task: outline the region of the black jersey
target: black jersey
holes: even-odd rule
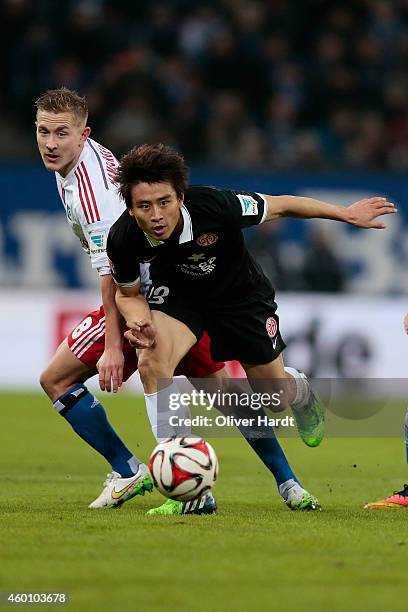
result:
[[[178,292],[188,293],[190,298],[202,298],[206,301],[219,301],[250,300],[272,289],[269,282],[246,248],[242,229],[262,222],[266,215],[266,198],[257,193],[227,190],[204,186],[193,186],[187,189],[181,211],[183,218],[183,230],[165,241],[155,240],[143,232],[126,210],[111,227],[107,244],[107,252],[112,264],[112,273],[117,284],[129,287],[136,284],[139,276],[139,264],[148,263],[150,282],[155,286],[163,284]]]

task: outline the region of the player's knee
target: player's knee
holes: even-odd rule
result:
[[[53,400],[55,395],[55,391],[56,383],[52,374],[48,368],[41,373],[39,381],[42,388],[49,398]]]
[[[161,379],[171,378],[173,374],[164,360],[153,354],[149,353],[144,356],[143,351],[139,358],[138,368],[141,381],[144,386]]]
[[[69,378],[65,378],[57,377],[55,373],[51,368],[47,368],[41,373],[39,381],[41,386],[48,397],[53,401],[57,399],[72,387],[76,383]]]

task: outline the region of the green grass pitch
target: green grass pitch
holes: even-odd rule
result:
[[[408,597],[408,510],[366,512],[362,508],[363,503],[382,496],[401,486],[408,476],[402,439],[326,439],[318,449],[308,449],[296,438],[281,441],[304,486],[320,498],[324,511],[312,513],[290,512],[280,500],[271,476],[241,438],[212,440],[220,460],[220,475],[215,490],[220,512],[215,517],[147,517],[144,512],[163,500],[157,492],[135,499],[118,510],[92,511],[86,507],[99,493],[108,465],[76,437],[41,394],[0,395],[1,464],[0,549],[0,591],[69,592],[69,611],[113,610],[197,612],[287,610],[406,610]],[[146,461],[154,444],[141,400],[127,394],[103,398],[111,420],[133,451]],[[37,605],[37,609],[56,609]]]

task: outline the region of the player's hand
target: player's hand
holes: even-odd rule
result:
[[[348,218],[348,222],[351,224],[361,228],[366,228],[383,229],[387,227],[384,222],[376,220],[379,216],[390,214],[398,212],[393,203],[388,202],[386,198],[382,197],[374,197],[372,198],[365,198],[354,203],[347,208]]]
[[[407,313],[404,318],[403,320],[404,330],[407,335],[408,333],[408,313]]]
[[[156,331],[150,320],[142,320],[144,321],[130,322],[125,323],[129,329],[124,333],[125,337],[134,348],[151,348],[155,345]]]
[[[123,381],[124,357],[122,350],[111,348],[105,350],[101,357],[98,361],[96,365],[99,375],[99,384],[102,391],[104,391],[116,393],[121,386]]]

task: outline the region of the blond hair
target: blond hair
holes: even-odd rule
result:
[[[48,90],[35,101],[35,104],[37,111],[42,111],[56,113],[71,112],[80,124],[86,125],[88,114],[88,106],[85,97],[81,97],[78,93],[65,87],[63,87],[56,89]]]

